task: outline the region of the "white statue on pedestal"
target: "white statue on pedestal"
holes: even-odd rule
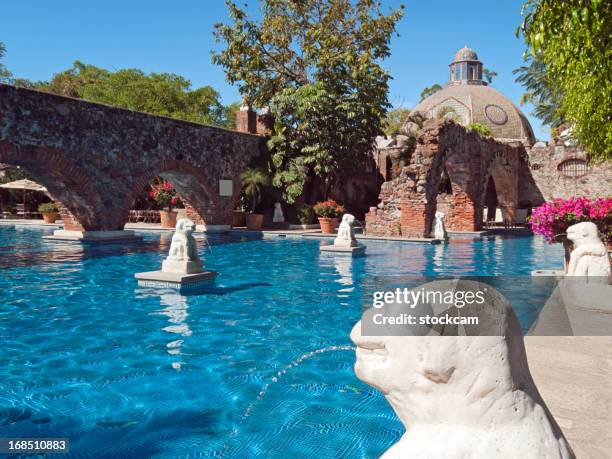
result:
[[[355,219],[353,215],[349,214],[344,214],[341,222],[339,227],[337,236],[334,242],[334,246],[341,247],[357,247],[358,243],[355,237],[354,227]]]
[[[567,231],[567,238],[574,243],[574,250],[571,252],[567,276],[599,277],[602,283],[607,283],[611,272],[610,258],[607,249],[599,237],[597,227],[593,222],[583,222],[570,226]]]
[[[283,223],[285,220],[281,205],[281,203],[277,202],[274,205],[273,223]]]
[[[203,272],[203,267],[198,255],[196,243],[193,234],[196,228],[195,223],[188,218],[179,219],[176,225],[175,232],[172,238],[168,257],[162,262],[162,272],[189,274]]]
[[[523,339],[518,321],[509,303],[497,292],[489,287],[477,287],[487,292],[487,300],[477,315],[485,328],[470,328],[465,336],[435,336],[432,330],[421,333],[423,327],[372,330],[372,323],[379,323],[373,318],[383,310],[370,307],[351,331],[351,339],[357,345],[355,371],[357,377],[381,391],[405,427],[405,435],[382,455],[382,459],[457,459],[470,458],[509,459],[524,458],[571,459],[575,457],[562,433],[541,397],[529,371]],[[475,310],[464,307],[460,316],[475,316]],[[381,335],[388,332],[396,336],[367,336],[374,332]],[[408,306],[401,311],[415,311]],[[440,280],[420,287],[427,288]],[[399,332],[410,336],[398,336]]]
[[[436,212],[435,215],[434,238],[442,240],[447,240],[448,236],[444,226],[444,218],[445,214],[441,212]]]

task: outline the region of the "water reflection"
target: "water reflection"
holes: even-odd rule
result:
[[[0,247],[0,269],[9,269],[19,267],[28,267],[39,265],[60,263],[79,262],[90,259],[154,252],[167,253],[170,247],[172,232],[145,234],[145,238],[142,242],[122,243],[108,243],[102,244],[62,241],[50,241],[42,239],[45,232],[39,231],[40,238],[31,238],[31,234],[37,230],[27,229],[30,239],[30,243],[23,243],[21,238],[14,244],[10,244],[22,232],[18,229],[10,229],[8,234],[3,234],[3,243]],[[211,251],[210,246],[240,242],[245,239],[245,235],[222,234],[224,235],[201,235],[195,239],[200,252]],[[247,240],[258,239],[255,235]]]
[[[192,331],[187,322],[188,316],[188,305],[187,298],[177,293],[165,293],[160,296],[160,305],[164,308],[154,313],[167,316],[170,324],[161,330],[171,334],[176,335],[174,340],[170,341],[166,346],[168,354],[176,357],[176,360],[172,362],[171,366],[179,372],[183,364],[181,354],[182,356],[181,348],[184,342],[184,338],[188,337],[192,335]]]

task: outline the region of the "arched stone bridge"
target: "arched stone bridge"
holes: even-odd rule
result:
[[[232,211],[240,193],[240,176],[253,156],[259,155],[265,144],[261,136],[146,114],[41,92],[0,84],[0,162],[22,167],[38,182],[45,186],[59,204],[66,230],[109,231],[123,229],[136,196],[159,174],[172,183],[188,206],[188,214],[198,222],[210,225],[230,224]],[[232,180],[231,193],[220,194],[220,180]]]

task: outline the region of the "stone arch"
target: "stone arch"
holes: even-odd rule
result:
[[[64,151],[46,147],[26,146],[17,146],[0,141],[0,162],[23,168],[34,180],[47,188],[49,197],[56,202],[66,229],[81,231],[96,227],[99,213],[103,208],[100,198],[84,171],[72,161]]]
[[[412,237],[429,237],[437,206],[437,198],[441,173],[446,169],[450,178],[453,194],[446,220],[447,228],[454,231],[474,231],[482,229],[483,223],[482,209],[485,196],[487,182],[492,175],[498,188],[498,196],[509,218],[514,218],[518,195],[518,172],[519,150],[515,147],[501,143],[490,138],[485,138],[450,121],[431,120],[426,122],[418,137],[417,146],[410,163],[402,172],[401,176],[393,181],[390,188],[383,185],[381,192],[383,207],[372,212],[368,220],[372,228],[383,228],[379,220],[388,220],[387,226],[393,224],[391,215],[387,216],[385,209],[386,203],[401,202],[400,226],[402,235]]]
[[[240,174],[252,159],[265,149],[265,138],[256,135],[146,114],[27,89],[0,84],[0,161],[22,166],[47,188],[55,199],[60,202],[67,229],[94,231],[109,231],[122,230],[135,196],[153,176],[165,173],[175,181],[179,190],[192,205],[200,218],[208,224],[230,224],[233,206],[238,197]],[[219,196],[219,179],[232,179],[231,196]]]
[[[182,160],[167,160],[147,167],[143,173],[134,179],[131,185],[131,192],[125,197],[121,210],[122,220],[127,221],[129,211],[138,194],[149,184],[153,182],[155,176],[160,176],[169,181],[175,188],[186,206],[187,216],[199,225],[230,225],[233,211],[240,194],[240,171],[236,171],[227,177],[218,177],[214,180],[209,177],[209,171],[202,167],[194,165]],[[219,179],[233,180],[232,196],[221,196],[219,190]]]
[[[511,150],[507,149],[496,149],[489,154],[483,178],[482,194],[478,204],[481,213],[485,207],[489,208],[493,201],[487,202],[487,199],[491,200],[491,193],[495,193],[496,206],[501,209],[504,220],[510,222],[514,222],[518,205],[518,163],[517,155],[513,154]]]

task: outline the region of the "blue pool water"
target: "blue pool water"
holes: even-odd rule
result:
[[[214,285],[197,295],[180,295],[174,291],[138,288],[133,278],[135,272],[158,269],[170,240],[169,234],[147,233],[143,244],[122,247],[114,245],[96,246],[42,241],[43,229],[0,225],[0,437],[70,437],[71,457],[139,458],[144,457],[273,457],[361,458],[377,457],[402,435],[402,426],[380,393],[359,381],[353,374],[354,355],[347,335],[359,317],[365,281],[378,276],[416,275],[528,275],[533,268],[559,268],[562,256],[560,247],[546,245],[542,239],[530,237],[453,240],[451,244],[437,246],[412,243],[367,242],[367,257],[352,259],[319,253],[317,239],[249,240],[235,236],[198,237],[199,249],[207,267],[221,273]],[[523,326],[528,327],[537,310],[518,312]]]

